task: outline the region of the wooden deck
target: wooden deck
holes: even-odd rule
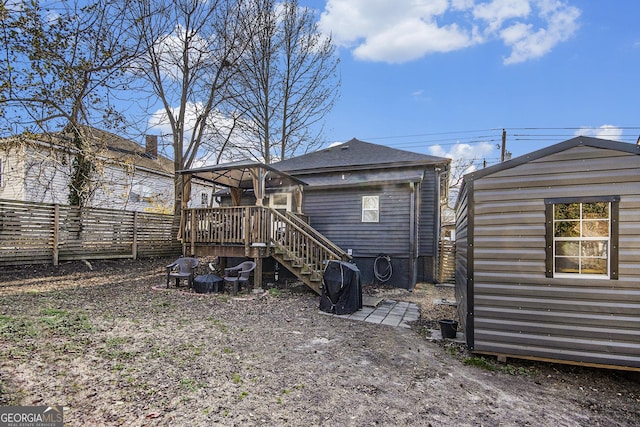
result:
[[[316,292],[320,293],[324,266],[328,260],[345,260],[350,258],[344,251],[311,227],[299,216],[291,213],[283,214],[273,209],[260,206],[243,206],[239,207],[191,208],[183,210],[180,235],[185,255],[200,256],[244,257],[252,258],[256,261],[255,286],[261,286],[262,272],[262,259],[272,257],[288,269]]]

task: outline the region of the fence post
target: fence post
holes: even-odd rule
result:
[[[190,229],[191,237],[191,256],[195,256],[195,247],[196,231],[195,233],[196,227],[196,213],[195,209],[192,208],[190,211],[191,219],[190,223],[191,231]]]
[[[55,203],[54,207],[53,230],[52,255],[52,264],[57,267],[59,263],[59,247],[58,249],[59,241],[59,205]]]
[[[134,260],[137,259],[138,241],[138,229],[137,231],[138,225],[138,212],[134,210],[133,215],[133,232],[132,253],[132,257]]]

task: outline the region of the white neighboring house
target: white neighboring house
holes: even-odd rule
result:
[[[168,213],[173,213],[174,195],[174,165],[172,160],[158,154],[157,136],[150,135],[146,136],[146,146],[143,147],[135,142],[104,131],[92,128],[85,128],[86,132],[91,135],[92,145],[92,153],[95,157],[96,170],[91,177],[87,206],[122,210]],[[70,178],[73,165],[73,155],[66,146],[51,144],[46,142],[34,140],[24,144],[13,145],[5,141],[0,143],[0,198],[5,199],[46,203],[68,204]],[[213,186],[199,182],[192,182],[190,206],[195,207],[209,206],[212,199]]]

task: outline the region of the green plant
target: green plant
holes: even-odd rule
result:
[[[269,291],[269,295],[274,297],[278,297],[282,295],[282,291],[280,289],[276,288],[270,288]]]
[[[191,378],[184,378],[180,380],[180,383],[181,387],[185,389],[193,392],[204,386],[204,384],[197,381]]]
[[[38,335],[38,331],[33,323],[23,318],[0,315],[0,337],[11,341],[18,342],[25,338],[34,337]]]
[[[510,375],[517,376],[530,376],[533,374],[533,370],[530,368],[525,367],[521,366],[515,366],[508,364],[500,368],[500,372],[506,373]]]
[[[238,395],[238,399],[240,400],[243,399],[248,396],[249,393],[247,391],[243,391]]]
[[[464,359],[464,364],[471,366],[473,366],[491,371],[495,371],[498,369],[494,363],[483,357],[473,356]]]
[[[231,378],[234,383],[239,384],[243,381],[242,380],[241,377],[239,373],[234,373],[233,375],[232,373],[232,378]]]
[[[223,323],[222,320],[210,317],[210,318],[206,319],[211,322],[221,330],[221,332],[226,333],[228,330],[228,326]]]
[[[83,313],[72,312],[54,308],[46,308],[41,311],[41,316],[40,321],[45,328],[54,333],[74,335],[79,332],[88,332],[94,329],[90,322],[87,315]]]

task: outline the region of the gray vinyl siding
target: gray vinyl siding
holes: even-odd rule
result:
[[[303,212],[310,217],[312,227],[317,230],[345,250],[352,249],[354,257],[374,257],[381,253],[391,256],[401,256],[406,257],[409,252],[410,193],[408,184],[402,184],[363,189],[352,188],[348,189],[318,190],[305,191],[303,205]],[[379,196],[379,223],[362,222],[362,196]]]
[[[467,211],[462,210],[458,221],[457,248],[469,247],[469,253],[457,260],[457,290],[470,306],[460,308],[472,314],[471,340],[474,351],[619,366],[640,367],[640,156],[620,151],[586,146],[578,146],[472,180],[472,200]],[[545,278],[545,198],[601,196],[619,195],[619,280],[574,278]],[[473,281],[473,295],[466,299],[464,293],[468,279]],[[469,246],[464,233],[466,228],[471,233]],[[461,277],[469,265],[472,271]],[[473,223],[465,225],[465,218]],[[471,263],[465,266],[463,258]]]
[[[468,186],[460,191],[458,199],[458,207],[456,211],[456,242],[455,265],[455,297],[458,304],[457,308],[458,318],[463,331],[472,331],[472,326],[468,321],[468,316],[472,315],[468,310],[468,288],[469,284],[468,277],[468,263],[473,261],[469,259],[468,242],[469,227],[468,204]],[[473,347],[473,334],[466,334],[468,347]]]
[[[421,184],[420,207],[419,235],[418,256],[435,256],[437,251],[437,238],[439,215],[439,193],[438,191],[439,183],[433,170],[426,170],[425,177]]]

